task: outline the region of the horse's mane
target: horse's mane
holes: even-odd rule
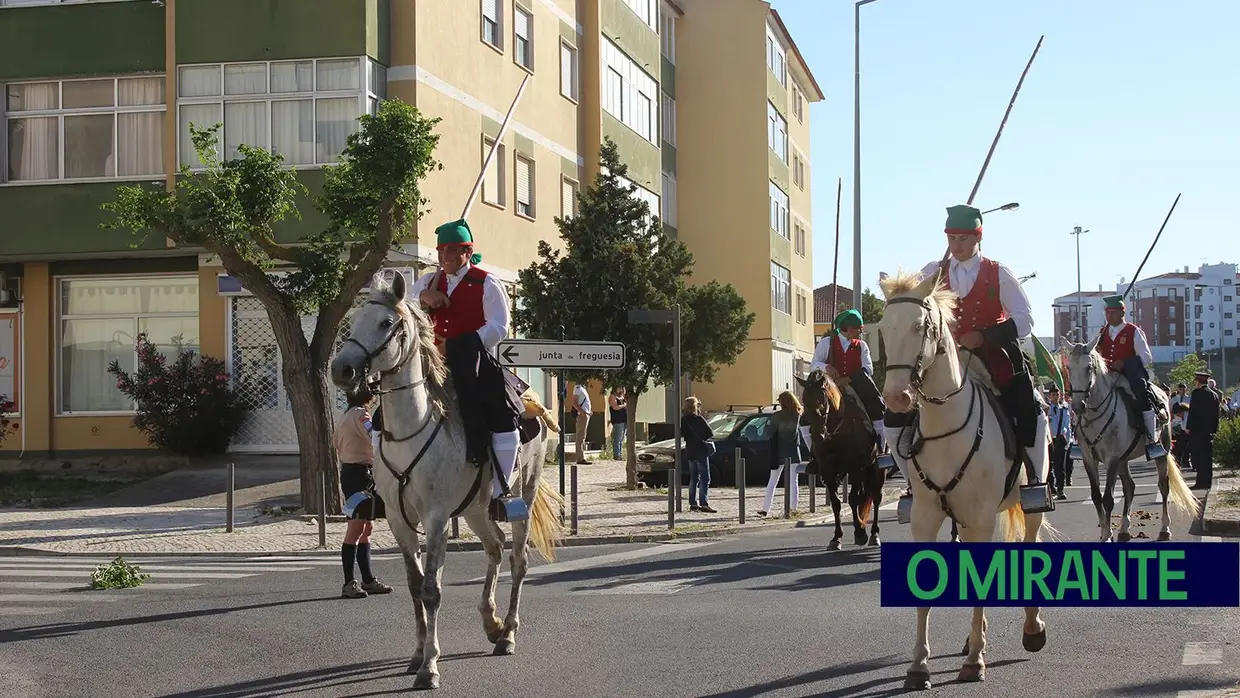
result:
[[[427,314],[422,310],[419,303],[405,299],[402,303],[392,291],[390,282],[373,285],[369,299],[391,307],[413,329],[413,350],[420,355],[424,377],[428,391],[431,409],[436,418],[441,418],[448,412],[449,406],[455,402],[455,394],[444,358],[435,347],[434,325]]]
[[[926,279],[918,272],[905,272],[899,269],[894,276],[890,276],[880,281],[880,288],[888,299],[904,295],[910,295]],[[945,317],[954,322],[954,311],[958,302],[958,296],[944,285],[941,278],[936,284],[929,297]]]
[[[827,374],[819,369],[816,369],[808,375],[807,380],[811,382],[816,382],[820,377],[823,382],[823,387],[828,401],[833,410],[839,410],[841,405],[842,397],[842,393],[834,380],[830,378]]]

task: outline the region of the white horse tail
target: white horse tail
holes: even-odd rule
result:
[[[1000,540],[1006,542],[1023,542],[1026,535],[1026,515],[1021,504],[1018,502],[1001,514],[999,525]],[[1038,532],[1035,538],[1035,542],[1042,542],[1047,539],[1054,541],[1065,540],[1060,532],[1052,526],[1044,513],[1040,518],[1040,522]]]
[[[1200,515],[1200,503],[1192,494],[1173,455],[1168,453],[1166,457],[1167,461],[1167,472],[1169,497],[1171,501],[1180,511],[1191,514],[1195,518]]]
[[[560,520],[560,512],[564,502],[563,497],[540,477],[531,507],[529,524],[530,538],[534,546],[547,561],[555,560],[555,547],[563,541],[564,528]]]

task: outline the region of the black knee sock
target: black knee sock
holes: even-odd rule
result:
[[[363,583],[369,584],[375,580],[371,570],[370,563],[370,542],[366,543],[360,543],[356,545],[356,555],[357,563],[361,573]]]
[[[354,562],[358,552],[358,546],[355,544],[346,544],[342,544],[341,553],[345,582],[348,583],[354,581]]]

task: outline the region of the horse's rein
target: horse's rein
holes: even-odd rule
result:
[[[351,336],[343,344],[354,344],[367,353],[363,372],[363,381],[369,373],[371,361],[386,350],[389,344],[398,337],[402,336],[406,339],[412,336],[405,317],[390,305],[379,301],[369,300],[367,304],[379,305],[395,312],[398,318],[382,343],[372,350]],[[408,436],[397,438],[384,427],[380,431],[380,459],[385,460],[382,454],[382,442],[389,441],[395,443],[407,441],[422,433],[434,419],[429,419]],[[390,368],[379,372],[381,378],[397,374],[416,354],[413,350],[402,343],[400,347],[400,360]],[[380,410],[382,407],[382,395],[415,388],[425,384],[426,378],[424,377],[408,384],[388,389],[375,389],[371,391],[380,398]]]

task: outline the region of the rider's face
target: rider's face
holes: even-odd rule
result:
[[[454,274],[464,266],[471,253],[471,248],[463,246],[453,246],[442,248],[438,250],[438,261],[445,271],[449,274]]]
[[[859,326],[851,326],[841,330],[841,333],[847,338],[851,340],[856,340],[860,338],[863,329]]]
[[[1109,324],[1114,325],[1118,325],[1123,322],[1124,312],[1122,309],[1115,308],[1106,310],[1106,317]]]
[[[953,257],[958,261],[966,261],[977,254],[978,246],[980,240],[980,236],[973,234],[952,234],[947,236],[949,245],[949,249]]]

